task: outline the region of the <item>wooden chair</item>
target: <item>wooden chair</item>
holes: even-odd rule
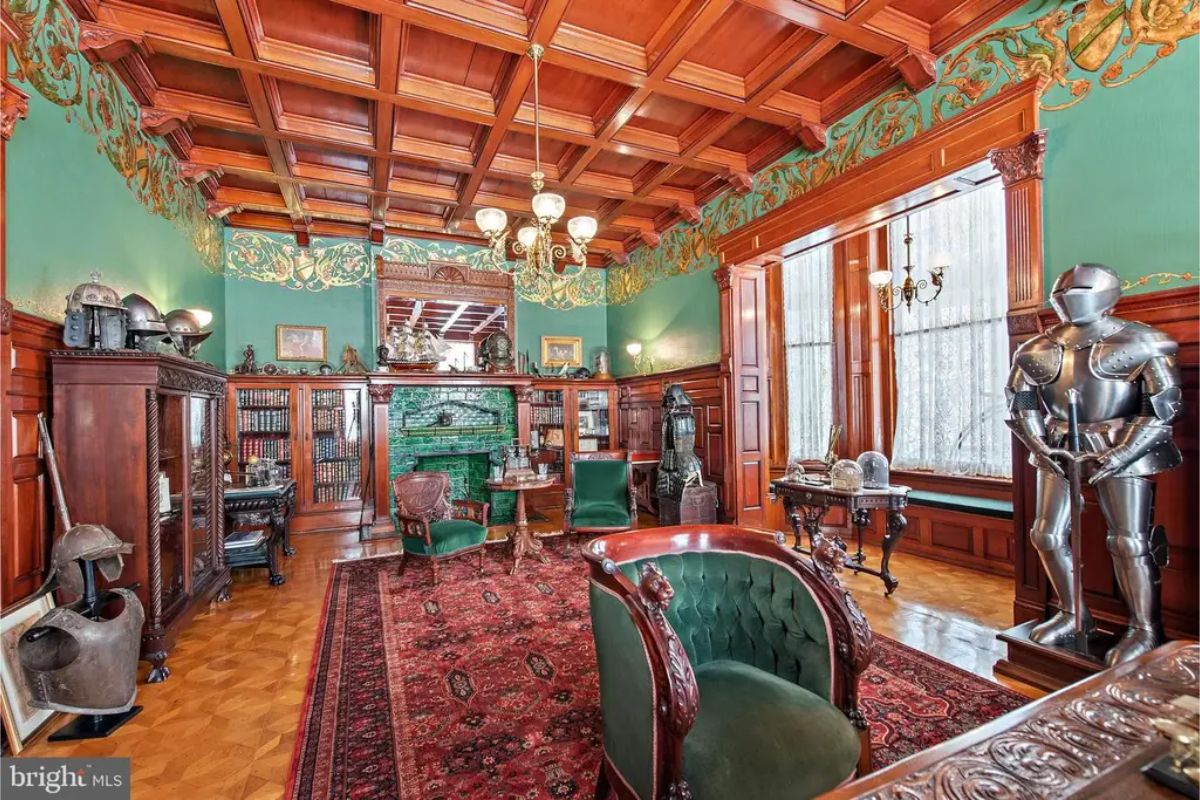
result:
[[[411,556],[430,560],[433,586],[438,583],[438,563],[443,560],[476,552],[479,556],[479,571],[483,570],[485,544],[487,536],[489,504],[468,500],[450,500],[450,475],[438,472],[411,472],[394,477],[392,485],[396,508],[394,516],[397,528],[402,538],[403,552],[400,570],[401,574]]]
[[[872,658],[872,633],[862,613],[835,576],[846,554],[830,540],[819,541],[811,562],[784,545],[784,536],[725,524],[655,528],[596,538],[582,552],[589,564],[591,621],[598,662],[604,752],[595,797],[647,800],[687,797],[812,798],[870,770],[870,742],[867,722],[858,706],[858,680]]]
[[[564,553],[569,547],[569,541],[572,534],[578,539],[584,534],[613,533],[636,529],[638,520],[637,494],[633,484],[633,470],[623,450],[576,453],[570,461],[570,487],[565,489],[564,530]]]

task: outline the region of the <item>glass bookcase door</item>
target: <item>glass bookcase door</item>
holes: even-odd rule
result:
[[[291,419],[292,389],[285,387],[250,387],[236,389],[236,472],[245,473],[252,462],[265,458],[274,459],[281,470],[281,475],[286,478],[293,476],[293,459],[292,446],[293,436]]]
[[[548,476],[559,482],[563,481],[564,475],[567,429],[564,417],[564,391],[560,389],[533,389],[530,407],[530,443],[533,454],[533,459],[537,464],[546,464]]]
[[[578,389],[577,394],[577,451],[581,453],[600,451],[612,449],[612,437],[610,427],[610,392],[606,389]]]
[[[212,495],[213,453],[212,401],[207,398],[192,396],[187,399],[189,413],[188,442],[186,455],[190,473],[191,499],[190,536],[193,582],[200,580],[213,566],[213,528],[212,513],[216,500]]]
[[[165,614],[169,614],[174,603],[184,597],[186,590],[186,530],[189,514],[185,507],[187,472],[185,460],[188,456],[185,437],[185,426],[188,398],[182,395],[160,394],[158,398],[158,441],[160,557],[162,580],[162,605]]]
[[[363,413],[362,394],[360,388],[312,388],[310,396],[310,416],[308,423],[311,434],[311,502],[316,507],[340,507],[346,504],[359,504],[362,498]]]

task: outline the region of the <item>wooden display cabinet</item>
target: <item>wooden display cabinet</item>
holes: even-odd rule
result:
[[[177,632],[196,611],[215,597],[227,597],[230,575],[224,559],[223,537],[225,522],[221,466],[226,378],[210,366],[171,356],[129,351],[55,351],[51,353],[53,381],[53,440],[61,472],[65,498],[73,522],[103,524],[134,547],[115,586],[134,586],[145,611],[141,658],[151,662],[150,683],[164,680],[170,673],[164,664]],[[166,497],[159,491],[165,477]]]
[[[555,485],[548,489],[529,493],[531,503],[540,508],[561,506],[563,502],[562,488],[570,485],[568,464],[575,453],[609,450],[617,446],[617,390],[615,381],[597,380],[579,381],[567,379],[540,379],[532,382],[530,409],[530,446],[535,452],[535,463],[547,463]]]
[[[277,457],[287,476],[297,480],[297,506],[289,525],[292,532],[354,528],[360,524],[370,441],[364,430],[369,423],[365,380],[336,376],[238,376],[230,378],[228,407],[230,442],[239,473],[245,471],[250,455]]]

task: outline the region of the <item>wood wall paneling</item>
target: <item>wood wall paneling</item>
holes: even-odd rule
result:
[[[12,318],[11,350],[7,358],[12,367],[4,386],[6,417],[0,422],[11,437],[6,440],[11,450],[4,455],[9,478],[4,484],[2,537],[0,541],[3,569],[0,573],[0,607],[6,607],[32,593],[41,583],[50,545],[53,520],[50,490],[38,434],[37,413],[51,414],[51,380],[49,351],[60,345],[61,326],[17,311]]]

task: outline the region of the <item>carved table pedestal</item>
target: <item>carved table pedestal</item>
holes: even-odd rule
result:
[[[522,558],[529,557],[536,558],[543,563],[548,563],[548,559],[542,551],[543,546],[529,529],[525,503],[524,491],[544,489],[553,485],[552,479],[519,480],[487,480],[487,487],[494,491],[513,491],[516,495],[515,522],[511,538],[513,562],[511,574],[516,574]]]

